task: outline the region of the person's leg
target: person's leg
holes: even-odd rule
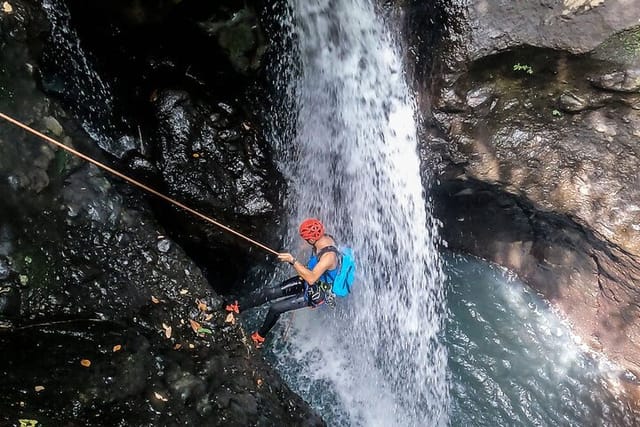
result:
[[[263,304],[268,301],[289,296],[295,295],[304,291],[304,280],[298,276],[295,276],[284,281],[279,286],[264,288],[254,292],[238,300],[239,309],[244,310],[262,305]]]
[[[309,305],[304,295],[304,291],[300,293],[280,301],[273,303],[270,307],[262,326],[257,333],[262,337],[265,337],[275,324],[281,315],[286,312],[303,308],[308,307]]]

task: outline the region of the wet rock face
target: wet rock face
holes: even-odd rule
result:
[[[274,247],[278,246],[278,237],[273,233],[275,223],[268,218],[278,217],[282,198],[283,179],[276,171],[267,150],[254,125],[232,106],[221,102],[211,105],[193,98],[186,91],[164,90],[154,95],[157,125],[156,168],[159,172],[161,185],[170,195],[231,228]],[[227,233],[199,219],[176,210],[163,208],[161,204],[156,204],[161,219],[170,226],[170,234],[216,279],[218,291],[227,292],[237,286],[253,266],[264,263],[263,253],[251,253],[247,245],[237,237]]]
[[[574,53],[585,53],[595,48],[612,34],[636,26],[640,17],[640,10],[631,6],[624,0],[545,0],[538,2],[514,2],[507,0],[479,1],[469,2],[465,24],[471,30],[467,33],[468,41],[465,47],[471,59],[476,59],[516,47],[525,45],[562,50]]]
[[[221,103],[211,107],[202,103],[196,103],[186,92],[166,90],[157,94],[156,105],[159,139],[159,154],[158,167],[165,183],[171,193],[191,202],[207,206],[211,209],[224,210],[231,214],[239,216],[259,216],[272,214],[276,209],[270,200],[277,201],[278,192],[273,191],[272,177],[276,175],[270,162],[253,129],[253,123],[240,121],[236,111],[229,105]]]
[[[4,356],[0,372],[4,380],[0,387],[0,425],[17,425],[19,419],[31,419],[47,425],[224,425],[324,425],[321,419],[293,393],[250,347],[243,330],[220,310],[222,299],[214,290],[231,270],[236,279],[243,271],[233,271],[233,255],[247,252],[237,241],[218,239],[218,259],[207,266],[225,266],[207,281],[202,270],[158,221],[158,216],[141,192],[3,121],[0,130],[0,350]],[[242,126],[246,116],[225,104],[196,102],[183,91],[157,91],[159,99],[145,103],[150,111],[158,100],[158,132],[144,128],[144,137],[126,135],[100,147],[114,148],[107,157],[96,148],[96,140],[90,139],[77,110],[66,109],[42,93],[33,76],[46,72],[38,68],[39,49],[51,26],[39,5],[10,0],[13,11],[26,11],[18,20],[0,8],[0,84],[0,109],[66,144],[90,154],[121,169],[134,164],[131,171],[158,185],[166,177],[167,187],[176,193],[188,187],[187,197],[202,198],[198,207],[229,213],[241,225],[272,213],[273,206],[259,190],[249,186],[261,184],[264,157],[251,126]],[[212,191],[217,179],[231,182],[221,193]],[[206,164],[190,163],[194,153],[203,154]],[[184,111],[186,134],[179,133],[182,123],[176,118]],[[158,168],[171,168],[178,176],[160,174]],[[216,171],[213,179],[206,176],[206,166]],[[224,192],[236,192],[237,201]],[[184,176],[195,183],[186,187]],[[244,169],[239,164],[246,161],[251,167]],[[24,74],[24,67],[38,72]],[[158,212],[169,211],[166,204]]]
[[[89,423],[97,418],[118,425],[215,425],[272,423],[322,425],[322,421],[254,354],[238,324],[229,323],[221,309],[222,301],[213,291],[200,270],[157,224],[149,210],[129,187],[117,188],[92,166],[81,165],[76,171],[66,175],[63,182],[53,179],[36,204],[23,202],[34,198],[33,190],[10,194],[0,216],[5,245],[0,283],[0,347],[5,356],[1,371],[6,380],[0,388],[4,398],[0,424],[12,425],[18,419],[36,419],[42,423],[61,424],[70,422]]]
[[[635,171],[640,165],[640,151],[635,141],[640,132],[640,119],[637,112],[640,100],[640,93],[627,90],[629,84],[615,92],[611,87],[605,92],[592,82],[608,80],[612,74],[631,75],[634,71],[623,66],[604,62],[600,60],[543,50],[530,49],[501,55],[475,64],[466,77],[457,79],[448,90],[456,95],[443,98],[435,117],[447,126],[448,132],[457,143],[456,148],[466,159],[465,172],[468,176],[488,181],[501,183],[511,192],[524,194],[543,209],[557,211],[573,216],[609,240],[633,254],[640,255],[640,212],[633,207],[640,198],[640,181]]]
[[[115,158],[117,168],[234,229],[270,246],[278,246],[280,231],[276,222],[268,219],[278,215],[283,193],[283,180],[271,161],[269,147],[263,138],[258,117],[261,61],[265,46],[256,10],[250,2],[225,1],[205,4],[197,1],[167,2],[144,2],[116,1],[93,6],[83,1],[48,0],[40,11],[49,21],[51,35],[44,37],[44,52],[40,59],[40,73],[45,91],[60,100],[103,151]],[[156,200],[150,200],[172,238],[190,253],[206,273],[217,277],[223,292],[243,281],[250,266],[265,261],[238,240],[201,220]],[[93,147],[80,147],[85,152]]]
[[[640,372],[640,328],[634,320],[640,316],[637,281],[640,255],[640,184],[637,172],[640,158],[637,140],[640,130],[640,94],[637,83],[639,64],[637,10],[628,11],[621,2],[554,2],[548,5],[537,3],[503,5],[476,1],[471,6],[466,36],[471,45],[459,44],[451,56],[465,61],[448,61],[452,72],[442,75],[433,102],[433,127],[442,133],[433,132],[425,148],[425,161],[433,166],[438,179],[439,215],[444,221],[443,231],[450,247],[484,257],[508,267],[561,308],[584,340],[636,373]],[[601,23],[579,31],[570,28],[592,18]],[[524,19],[521,30],[516,31],[514,16]],[[524,44],[565,49],[533,48]]]
[[[4,377],[0,389],[3,399],[0,421],[1,425],[17,425],[18,419],[33,419],[44,425],[85,425],[98,423],[119,426],[196,425],[217,426],[240,425],[291,425],[320,426],[325,425],[318,416],[308,412],[300,398],[292,394],[260,359],[248,364],[245,345],[232,339],[217,340],[207,345],[197,339],[174,340],[173,344],[159,334],[138,326],[107,322],[96,323],[77,321],[26,328],[9,335],[0,332],[0,350],[5,355],[0,371]],[[279,409],[281,396],[286,396],[285,407]],[[184,345],[176,349],[176,341]]]

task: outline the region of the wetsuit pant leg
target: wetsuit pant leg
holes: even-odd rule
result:
[[[239,298],[239,306],[241,310],[245,310],[251,308],[259,306],[269,301],[302,293],[304,293],[304,280],[297,275],[282,282],[279,286],[264,288],[254,292],[243,298]]]
[[[309,306],[309,304],[305,297],[304,290],[300,293],[295,295],[274,303],[270,307],[264,322],[259,331],[260,336],[265,337],[275,324],[281,315],[282,313],[307,307]]]

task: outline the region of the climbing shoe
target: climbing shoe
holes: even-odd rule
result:
[[[262,348],[263,344],[264,344],[265,338],[263,338],[256,330],[251,336],[251,338],[256,348]]]
[[[228,304],[226,305],[225,310],[228,312],[234,312],[238,314],[239,314],[240,310],[239,309],[238,301],[237,300],[230,304]]]

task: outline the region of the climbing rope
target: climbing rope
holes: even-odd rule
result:
[[[274,255],[278,255],[278,252],[270,248],[265,245],[250,238],[193,209],[180,202],[173,199],[146,185],[94,159],[74,149],[67,146],[19,121],[0,112],[0,118],[5,120],[41,138],[58,147],[103,169],[133,185],[138,187],[178,207],[216,226],[257,246]]]

